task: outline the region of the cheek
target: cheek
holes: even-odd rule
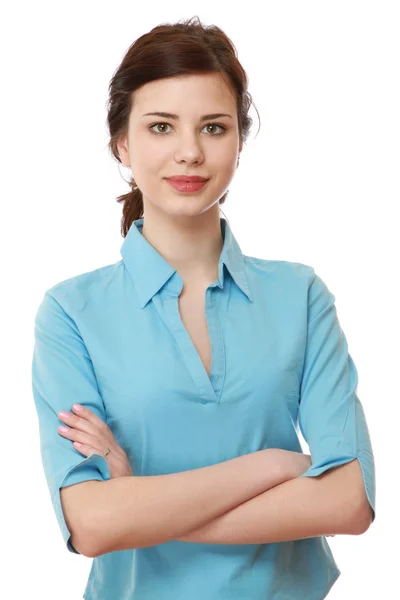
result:
[[[223,185],[229,183],[235,174],[236,170],[236,162],[234,157],[230,160],[228,160],[224,157],[219,156],[216,162],[213,166],[213,171],[218,178],[218,181]]]
[[[159,148],[153,147],[153,148],[148,144],[141,147],[140,154],[137,155],[132,164],[134,165],[133,172],[133,176],[139,186],[146,187],[157,185],[167,173],[167,166],[170,162],[165,157],[165,151],[163,154]],[[135,179],[135,172],[137,176]]]
[[[210,148],[208,153],[206,149],[205,155],[206,161],[216,167],[216,171],[232,174],[235,170],[237,162],[237,152],[236,145],[228,140],[224,143],[221,142]]]

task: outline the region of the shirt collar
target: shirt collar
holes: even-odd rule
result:
[[[147,240],[142,234],[144,217],[133,221],[121,247],[120,252],[126,267],[135,285],[138,295],[141,308],[168,282],[176,271]],[[246,272],[246,264],[239,245],[234,236],[226,219],[220,216],[221,231],[224,241],[218,265],[218,280],[217,285],[222,289],[224,284],[224,264],[238,287],[243,291],[250,301],[254,302]],[[175,288],[170,284],[172,290],[180,294],[180,289]],[[184,284],[182,279],[179,275],[177,283]]]

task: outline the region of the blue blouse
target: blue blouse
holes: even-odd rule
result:
[[[309,446],[313,464],[301,477],[314,477],[357,458],[361,466],[366,493],[375,519],[375,471],[374,458],[364,411],[357,394],[358,375],[337,316],[335,297],[311,266],[300,263],[243,256],[226,218],[219,218],[224,242],[218,266],[218,279],[206,289],[205,308],[212,349],[210,377],[179,315],[178,299],[183,287],[183,278],[142,235],[144,218],[134,221],[121,247],[121,261],[64,280],[45,291],[35,317],[35,340],[32,365],[32,390],[38,417],[42,463],[59,527],[69,550],[74,553],[60,500],[60,488],[85,481],[111,479],[106,457],[96,452],[86,457],[73,447],[73,443],[58,433],[60,409],[70,411],[75,402],[88,407],[109,425],[119,445],[126,451],[135,475],[152,476],[196,469],[267,448],[280,448],[302,453],[298,428]],[[94,558],[84,595],[85,600],[234,600],[305,600],[322,600],[341,574],[324,536],[279,543],[253,544],[204,544],[172,540],[155,546],[112,552]]]

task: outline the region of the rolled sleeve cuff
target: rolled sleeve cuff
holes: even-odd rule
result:
[[[74,484],[92,480],[104,481],[111,479],[109,467],[106,458],[102,455],[94,452],[90,455],[79,462],[68,471],[58,487],[52,498],[53,505],[63,537],[69,551],[80,554],[73,546],[70,539],[71,535],[66,523],[62,507],[60,491],[62,487],[66,487]]]
[[[363,450],[356,454],[358,455],[342,453],[340,455],[330,456],[326,459],[320,459],[310,466],[308,470],[303,473],[300,477],[316,477],[331,469],[347,463],[357,459],[360,464],[362,472],[367,499],[371,507],[373,513],[372,518],[372,523],[375,519],[375,474],[374,459],[371,454]]]

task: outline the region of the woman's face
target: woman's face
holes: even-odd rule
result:
[[[152,207],[172,215],[190,216],[203,213],[216,203],[227,190],[237,168],[237,162],[241,151],[235,98],[229,87],[220,75],[212,73],[203,75],[188,75],[149,82],[136,92],[129,120],[128,134],[120,139],[118,148],[123,165],[131,168],[133,177],[143,196],[144,211],[148,202]],[[193,193],[182,193],[174,189],[165,179],[175,175],[198,175],[210,179],[202,189]],[[175,114],[177,118],[144,114],[159,112]],[[203,115],[222,113],[230,116],[202,119]]]

